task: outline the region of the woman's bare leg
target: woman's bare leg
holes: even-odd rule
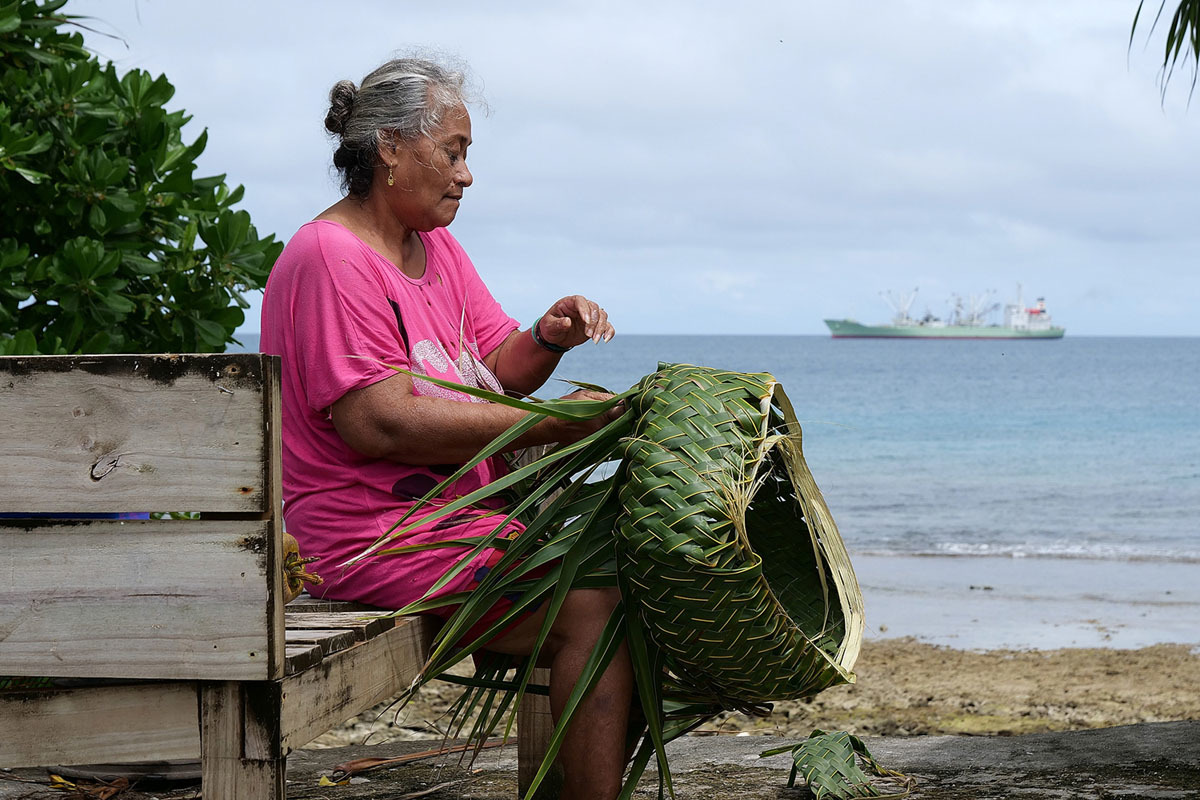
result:
[[[558,757],[564,772],[563,800],[608,800],[618,795],[626,761],[625,742],[633,693],[633,674],[626,647],[623,643],[594,689],[578,708],[567,732]],[[548,636],[541,660],[548,660],[551,668],[550,699],[553,716],[558,719],[619,599],[617,589],[574,589],[569,592]],[[488,644],[488,649],[518,655],[529,655],[545,614],[540,612],[523,621],[500,638]]]

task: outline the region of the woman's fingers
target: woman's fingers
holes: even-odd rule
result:
[[[598,317],[596,322],[593,327],[592,340],[597,343],[601,341],[607,342],[611,340],[615,334],[615,330],[609,321],[607,313],[603,307],[598,307]]]
[[[566,396],[564,399],[568,399],[601,401],[610,399],[614,397],[613,393],[597,392],[592,390],[580,389]],[[626,409],[624,401],[621,401],[605,412],[592,419],[597,420],[602,420],[604,424],[618,418],[623,415]]]
[[[615,396],[611,393],[602,392],[586,389],[579,389],[563,397],[564,399],[581,400],[599,400],[601,401],[610,399]]]
[[[544,327],[539,329],[539,334],[548,341],[564,346],[572,347],[590,339],[595,343],[611,340],[615,334],[615,330],[608,318],[607,312],[597,303],[581,295],[573,295],[559,299],[543,317]]]

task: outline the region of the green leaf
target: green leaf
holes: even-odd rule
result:
[[[119,294],[111,293],[102,296],[102,300],[105,306],[111,310],[120,314],[127,314],[136,310],[137,306],[129,299]]]
[[[112,337],[105,331],[97,331],[80,347],[78,352],[85,353],[102,353],[109,352],[109,348]]]
[[[419,375],[408,370],[374,359],[366,359],[372,360],[394,371],[416,377],[428,382],[488,401],[538,414],[565,420],[580,420],[591,419],[610,410],[632,394],[632,390],[605,400],[578,400],[565,398],[553,400],[522,400],[480,388],[461,384],[427,375]]]
[[[108,195],[105,201],[106,205],[122,214],[132,214],[138,212],[138,205],[125,191],[119,191]]]
[[[898,798],[908,795],[915,784],[909,777],[883,767],[874,760],[861,739],[846,732],[827,733],[816,729],[808,739],[795,745],[770,749],[762,752],[759,757],[768,757],[790,751],[794,762],[788,786],[793,787],[797,773],[804,778],[808,789],[816,800],[822,800],[827,797],[839,800],[868,797],[884,797],[884,793],[872,783],[871,779],[858,765],[859,759],[877,776],[900,781],[901,788],[885,797]]]
[[[11,157],[35,155],[44,152],[50,148],[53,138],[49,132],[39,135],[31,133],[18,139],[8,139],[0,149],[0,155]]]
[[[69,350],[73,350],[78,342],[84,330],[84,318],[76,315],[69,318],[67,331],[63,339],[64,346]]]
[[[19,244],[15,239],[6,238],[0,241],[0,270],[6,271],[25,264],[29,258],[30,248],[26,245]]]
[[[190,166],[178,168],[167,174],[152,190],[161,193],[187,193],[193,191],[194,183],[192,177],[192,170]]]
[[[39,184],[43,181],[51,177],[45,173],[19,166],[12,168],[27,181],[32,184]]]
[[[173,170],[180,164],[193,162],[205,149],[207,142],[207,129],[205,129],[191,145],[173,148],[168,154],[166,160],[160,164],[160,172],[165,173]]]
[[[21,18],[18,10],[20,3],[15,3],[8,6],[0,7],[0,34],[5,34],[10,33],[19,29],[21,25]]]
[[[66,5],[69,0],[43,0],[40,7],[38,9],[39,15],[49,15]]]
[[[27,329],[23,329],[16,332],[12,339],[8,341],[7,354],[14,355],[31,355],[38,354],[37,342],[33,332]]]
[[[226,328],[215,322],[205,319],[193,319],[198,334],[200,338],[204,343],[214,347],[223,345],[226,341],[227,333]]]
[[[98,204],[92,206],[89,211],[88,217],[88,221],[93,230],[102,235],[108,231],[108,220],[103,208]]]
[[[210,317],[217,325],[221,326],[224,330],[232,332],[242,325],[245,321],[245,315],[241,308],[234,306],[229,306],[224,308],[220,308],[210,313]]]

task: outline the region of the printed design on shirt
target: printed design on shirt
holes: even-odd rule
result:
[[[500,393],[504,390],[484,363],[473,354],[468,346],[463,346],[457,359],[452,361],[441,344],[431,339],[425,339],[415,344],[409,352],[412,372],[422,375],[456,379],[465,385]],[[418,394],[462,401],[487,402],[434,384],[417,377],[413,377],[414,388]]]
[[[413,500],[421,498],[440,482],[436,477],[419,473],[411,473],[401,478],[394,483],[391,489],[391,494],[404,499]]]

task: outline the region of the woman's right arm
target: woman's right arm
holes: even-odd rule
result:
[[[524,417],[527,412],[499,404],[466,402],[413,394],[412,378],[402,373],[345,394],[331,406],[331,418],[335,429],[348,446],[365,456],[418,465],[466,462],[490,442]],[[583,438],[620,416],[624,409],[619,406],[600,416],[575,423],[547,417],[513,443],[509,449],[556,442],[570,443]],[[584,390],[568,396],[577,399],[606,399],[608,395]]]

